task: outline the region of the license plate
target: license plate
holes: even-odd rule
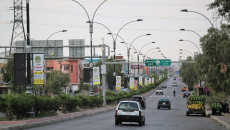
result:
[[[166,103],[163,103],[164,106]]]

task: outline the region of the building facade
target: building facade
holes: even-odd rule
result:
[[[81,72],[81,68],[80,59],[69,59],[65,60],[47,60],[46,67],[47,67],[46,70],[49,71],[55,70],[60,71],[64,73],[68,74],[70,79],[69,86],[68,85],[66,89],[67,91],[65,92],[68,92],[68,90],[72,90],[74,93],[74,91],[79,89],[80,80]]]

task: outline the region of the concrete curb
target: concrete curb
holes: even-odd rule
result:
[[[221,120],[214,116],[210,115],[210,117],[222,125],[226,127],[230,130],[230,125]]]
[[[22,123],[18,125],[14,126],[7,127],[3,128],[0,128],[0,130],[11,130],[24,129],[36,127],[46,125],[55,123],[63,121],[71,120],[76,119],[83,117],[85,117],[98,114],[101,113],[107,112],[115,109],[117,107],[115,106],[111,106],[111,107],[103,109],[101,109],[97,111],[89,110],[85,113],[73,116],[72,117],[70,113],[70,116],[64,117],[57,117],[53,119],[43,120],[37,122],[31,123],[26,122],[28,121],[22,121]]]
[[[6,127],[4,128],[0,128],[0,130],[10,130],[25,129],[30,128],[37,127],[41,126],[55,123],[63,121],[71,120],[76,119],[83,117],[85,117],[102,113],[110,111],[115,109],[117,105],[113,105],[115,106],[105,107],[99,108],[98,111],[90,110],[88,110],[81,114],[74,113],[70,113],[62,116],[57,116],[44,118],[40,120],[39,119],[35,119],[31,121],[32,120],[18,121],[20,122],[16,124],[18,125]],[[167,80],[160,84],[154,89],[142,95],[143,96],[145,97],[151,94],[162,84],[166,82]]]

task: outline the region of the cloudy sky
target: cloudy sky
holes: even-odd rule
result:
[[[177,62],[179,58],[179,49],[187,50],[186,54],[182,54],[183,58],[190,54],[189,52],[193,53],[198,51],[195,45],[189,42],[179,42],[179,39],[189,40],[195,43],[200,48],[200,44],[199,38],[195,33],[189,32],[182,32],[178,30],[182,28],[194,31],[202,36],[207,33],[207,29],[211,27],[209,21],[202,16],[198,14],[190,12],[181,12],[180,9],[186,9],[199,12],[206,16],[213,22],[215,27],[219,26],[215,19],[215,10],[206,10],[209,8],[206,6],[215,0],[107,0],[98,10],[94,18],[94,22],[98,22],[107,26],[115,35],[123,25],[131,21],[141,18],[143,22],[134,22],[129,24],[122,29],[119,34],[127,43],[131,43],[136,37],[149,33],[153,35],[149,36],[144,36],[137,39],[132,44],[136,49],[140,50],[141,47],[147,43],[154,41],[157,43],[153,44],[148,44],[140,51],[145,55],[147,51],[153,48],[160,47],[161,52],[169,59]],[[68,30],[68,32],[62,33],[58,33],[52,36],[49,40],[64,40],[64,45],[67,45],[69,39],[85,39],[86,45],[89,45],[90,39],[89,30],[89,26],[86,22],[88,18],[82,7],[71,0],[30,0],[30,5],[31,39],[40,40],[45,40],[53,33],[63,29]],[[0,9],[0,35],[1,37],[0,46],[9,46],[12,33],[13,10],[11,10],[13,6],[13,0],[1,0]],[[104,43],[110,46],[110,49],[113,49],[112,37],[106,33],[108,33],[106,28],[98,24],[94,24],[93,45],[98,45],[103,43],[102,39],[104,39]],[[96,7],[104,0],[77,0],[86,8],[91,20]],[[124,55],[125,59],[127,56],[127,47],[119,42],[123,41],[118,38],[116,48],[116,54]],[[163,58],[156,53],[156,49],[148,52],[146,56],[153,58]],[[131,59],[136,61],[136,54],[135,57],[133,49],[131,52]],[[24,9],[24,26],[26,31],[26,13]],[[97,53],[101,55],[101,50],[97,48]],[[25,0],[23,0],[24,8],[26,5]],[[90,55],[89,51],[86,51],[86,55]],[[64,55],[68,55],[66,50]],[[22,40],[19,37],[18,40]]]

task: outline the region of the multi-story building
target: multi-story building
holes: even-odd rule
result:
[[[47,65],[46,63],[47,71],[55,70],[60,71],[69,75],[70,79],[69,86],[66,87],[66,90],[72,90],[74,93],[74,91],[79,89],[80,80],[81,72],[80,60],[78,59],[69,59],[65,60],[47,60]]]

